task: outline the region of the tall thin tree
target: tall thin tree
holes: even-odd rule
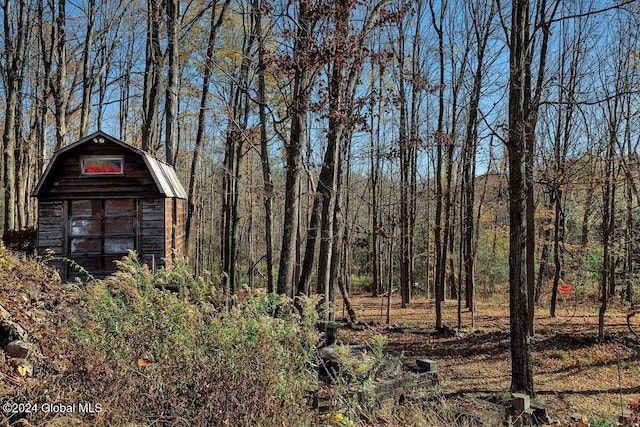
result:
[[[4,163],[3,176],[4,198],[4,217],[3,226],[4,230],[15,229],[17,225],[17,199],[16,169],[17,165],[15,155],[17,149],[19,149],[17,138],[20,133],[16,128],[17,119],[21,112],[20,82],[24,73],[26,46],[29,26],[27,25],[28,7],[26,0],[18,0],[16,5],[10,0],[6,0],[3,5],[4,44],[6,99],[5,120],[3,132],[3,159]]]
[[[215,4],[211,8],[210,27],[207,45],[207,49],[202,69],[202,88],[198,113],[198,122],[194,150],[191,163],[189,184],[188,189],[188,206],[186,222],[186,239],[189,243],[192,229],[193,216],[195,208],[194,196],[195,194],[197,169],[205,143],[204,135],[206,124],[206,115],[208,108],[208,100],[210,91],[209,87],[213,69],[213,65],[217,32],[221,25],[230,1],[226,0],[219,9]]]
[[[161,41],[160,28],[162,20],[162,7],[160,0],[147,0],[147,17],[145,67],[142,107],[142,149],[146,151],[153,152],[158,148],[158,121],[159,105],[161,86],[161,77],[164,59],[161,46]]]
[[[315,29],[319,19],[314,3],[310,0],[298,0],[296,4],[298,8],[296,25],[297,29],[291,58],[293,71],[291,101],[290,109],[291,125],[288,139],[285,144],[286,168],[284,208],[284,221],[278,278],[276,290],[278,294],[291,295],[293,286],[296,249],[296,239],[298,231],[298,210],[300,206],[300,171],[302,160],[302,145],[306,139],[307,125],[307,112],[309,108],[309,100],[316,72],[316,67],[313,50]]]
[[[296,239],[298,230],[298,215],[300,190],[299,186],[302,157],[302,145],[306,139],[307,125],[307,116],[311,91],[315,79],[316,67],[313,50],[314,40],[314,32],[319,19],[314,2],[310,0],[296,0],[297,10],[296,35],[291,59],[293,71],[291,100],[289,105],[291,120],[289,137],[285,144],[286,162],[286,171],[283,232],[277,284],[277,294],[292,295],[294,276]]]
[[[265,229],[265,255],[267,270],[267,288],[270,293],[274,291],[274,277],[273,222],[273,208],[274,184],[270,166],[267,127],[265,68],[266,67],[265,56],[266,45],[262,25],[263,20],[261,0],[252,0],[252,13],[256,14],[256,31],[258,46],[258,53],[257,76],[258,80],[257,97],[260,125],[260,156],[261,160],[264,192],[263,196]]]
[[[512,5],[511,30],[509,43],[510,53],[509,104],[509,133],[507,141],[509,173],[509,196],[510,228],[509,267],[510,300],[511,372],[512,377],[511,390],[533,395],[534,387],[530,348],[527,285],[526,254],[526,207],[527,199],[525,195],[526,184],[525,169],[527,134],[527,109],[530,104],[530,63],[529,59],[530,35],[529,0],[513,0]]]
[[[178,98],[179,84],[178,86],[180,58],[179,54],[181,23],[182,19],[181,14],[181,0],[165,0],[167,36],[167,45],[168,69],[165,102],[165,159],[168,164],[175,165],[178,153],[178,125],[177,120]]]

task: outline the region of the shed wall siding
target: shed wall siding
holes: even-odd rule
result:
[[[39,204],[38,229],[38,254],[43,255],[50,249],[58,259],[50,261],[50,264],[59,269],[64,276],[66,264],[59,259],[66,255],[64,240],[64,229],[63,225],[65,221],[64,201],[41,201]]]
[[[174,261],[177,254],[183,252],[185,246],[186,228],[186,199],[168,198],[165,201],[165,228],[166,232],[165,239],[165,259]]]
[[[165,255],[164,255],[167,260],[173,260],[173,242],[175,230],[173,221],[174,215],[173,206],[174,208],[174,199],[168,198],[165,201],[165,228],[166,232],[165,237]]]
[[[175,237],[174,250],[179,253],[184,253],[186,248],[186,226],[187,204],[185,199],[174,199],[176,204],[176,230]]]
[[[44,254],[47,249],[51,249],[56,256],[63,256],[63,242],[64,236],[62,224],[64,223],[64,201],[42,201],[39,205],[38,230],[38,250],[40,254]]]
[[[163,259],[166,255],[165,248],[165,199],[141,199],[142,208],[141,233],[141,252],[144,260],[147,264],[164,265]]]

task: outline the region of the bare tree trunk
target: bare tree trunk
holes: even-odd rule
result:
[[[329,321],[335,321],[336,291],[340,287],[341,265],[344,259],[342,255],[347,256],[343,252],[344,244],[343,239],[345,238],[344,217],[342,209],[342,202],[341,191],[343,170],[343,163],[342,158],[344,155],[344,151],[340,153],[337,165],[338,169],[336,174],[337,180],[335,187],[335,202],[333,206],[332,237],[332,248],[329,269],[328,295],[329,317]],[[345,289],[342,295],[347,297],[344,301],[348,301],[348,297]],[[344,287],[344,279],[343,283],[342,287]],[[346,151],[346,144],[344,148]]]
[[[607,148],[607,153],[605,161],[605,170],[602,197],[603,206],[602,221],[601,225],[602,233],[602,237],[603,255],[600,282],[600,292],[601,304],[598,315],[598,336],[600,341],[603,341],[605,337],[605,316],[608,306],[608,299],[610,294],[611,278],[610,272],[613,267],[612,257],[610,254],[610,239],[614,229],[614,218],[615,202],[614,189],[615,185],[614,180],[614,172],[615,144],[616,134],[610,123],[610,135]]]
[[[40,58],[42,61],[43,74],[42,79],[42,93],[38,101],[39,105],[40,117],[38,124],[37,136],[38,140],[38,169],[39,173],[44,172],[47,146],[47,115],[49,111],[48,106],[48,100],[50,95],[52,58],[52,51],[47,46],[44,29],[44,6],[42,2],[38,2],[36,8],[38,32],[38,43],[40,50]]]
[[[308,290],[308,284],[313,266],[317,236],[320,230],[320,243],[317,280],[317,294],[328,296],[330,276],[329,267],[333,245],[332,238],[333,206],[337,189],[336,184],[339,178],[337,174],[341,147],[339,145],[346,127],[338,120],[330,118],[329,132],[327,138],[327,144],[322,167],[318,182],[307,233],[307,239],[302,271],[298,288],[298,294],[305,294]],[[332,80],[332,97],[340,97],[335,99],[332,111],[337,111],[337,104],[343,102],[340,92],[342,91],[343,78],[341,70],[335,70]]]
[[[436,204],[434,234],[434,240],[436,256],[435,274],[434,285],[435,289],[436,329],[440,330],[443,328],[442,311],[442,302],[444,301],[445,293],[444,285],[446,257],[443,256],[446,250],[446,242],[443,246],[442,237],[442,210],[443,206],[442,173],[443,164],[442,149],[444,142],[444,89],[445,85],[444,54],[444,43],[442,26],[445,12],[446,2],[440,5],[440,13],[437,17],[434,7],[434,1],[430,0],[429,3],[432,19],[432,23],[438,37],[439,65],[439,85],[438,118],[436,136],[436,168],[435,172],[436,188]]]
[[[239,210],[239,185],[241,172],[242,148],[245,141],[249,114],[249,99],[248,95],[249,79],[249,72],[252,49],[257,38],[256,31],[256,15],[244,12],[244,17],[249,20],[249,32],[245,37],[242,47],[242,60],[238,74],[234,79],[230,112],[228,118],[228,123],[224,169],[222,214],[223,222],[221,249],[222,275],[227,282],[223,282],[224,286],[231,294],[235,293],[237,277],[237,264],[238,248],[237,244],[238,224],[240,219]]]
[[[554,278],[550,313],[551,317],[555,317],[558,291],[559,285],[562,278],[565,224],[564,205],[564,189],[567,172],[566,159],[572,137],[573,118],[576,107],[574,102],[576,89],[579,81],[578,68],[581,62],[582,42],[582,29],[576,29],[577,40],[570,50],[571,59],[569,65],[568,76],[565,76],[565,61],[568,53],[566,47],[561,53],[561,74],[560,105],[567,105],[559,112],[556,133],[556,143],[554,149],[554,162],[556,171],[554,175],[555,211],[554,236]]]
[[[24,71],[24,62],[28,28],[27,21],[27,6],[25,0],[19,0],[15,7],[11,0],[6,0],[4,4],[3,16],[5,60],[6,64],[5,72],[6,96],[5,122],[3,132],[3,158],[4,216],[3,227],[4,231],[17,228],[18,221],[17,212],[17,206],[18,198],[16,181],[17,177],[16,151],[22,148],[18,138],[20,134],[15,123],[22,123],[19,119],[21,112],[20,82]]]
[[[82,84],[82,101],[80,117],[80,139],[88,134],[90,124],[91,102],[91,98],[94,81],[94,77],[92,71],[92,53],[94,37],[95,6],[95,0],[89,0],[87,3],[87,23],[83,53]]]
[[[595,187],[594,179],[589,178],[589,186],[587,189],[587,194],[584,203],[584,210],[583,214],[581,232],[580,243],[582,248],[586,248],[589,242],[589,234],[590,222],[589,224],[592,209],[593,199]],[[592,159],[589,159],[590,164],[591,163]]]
[[[511,390],[533,395],[533,376],[530,349],[527,286],[526,251],[526,209],[527,199],[525,195],[526,185],[525,169],[527,136],[527,108],[530,104],[530,88],[526,84],[530,82],[529,41],[529,2],[525,0],[512,0],[512,20],[510,40],[509,124],[509,135],[507,143],[508,153],[509,175],[510,244],[509,255],[511,357],[512,377]]]
[[[16,118],[20,113],[18,110],[18,104],[17,81],[14,82],[10,81],[7,99],[5,127],[3,134],[4,152],[4,174],[3,178],[5,191],[4,198],[4,230],[12,230],[17,228],[17,201],[16,178],[16,163],[15,154],[17,145],[15,124]],[[13,90],[12,85],[17,90]]]
[[[340,152],[341,148],[336,146],[342,141],[342,136],[337,134],[337,129],[342,130],[343,126],[337,123],[329,124],[328,146],[334,147],[334,156],[329,164],[322,165],[329,170],[328,179],[324,184],[322,195],[323,199],[320,222],[320,242],[317,279],[317,287],[318,293],[324,295],[323,302],[327,304],[332,305],[334,301],[333,297],[335,293],[332,286],[331,265],[332,251],[339,251],[334,245],[334,234],[333,236],[338,183],[339,177],[337,173],[341,160]],[[330,309],[327,314],[331,317],[335,315]]]
[[[302,159],[302,145],[305,140],[308,104],[311,90],[313,83],[314,67],[310,60],[310,49],[315,26],[317,21],[311,9],[312,5],[306,0],[298,0],[297,32],[293,54],[293,60],[297,65],[294,73],[291,112],[291,124],[289,140],[285,145],[286,159],[286,171],[283,232],[277,289],[277,294],[291,295],[291,291],[295,264],[295,249],[298,226],[299,192],[299,184]]]
[[[538,0],[536,7],[537,13],[534,28],[541,28],[542,39],[540,43],[540,50],[538,58],[538,70],[535,85],[532,91],[531,64],[533,60],[533,49],[528,47],[527,55],[528,71],[525,77],[525,84],[528,95],[526,110],[526,126],[525,169],[525,190],[527,199],[526,208],[526,272],[528,307],[528,319],[529,335],[533,336],[535,332],[535,219],[534,176],[535,133],[546,71],[546,64],[549,38],[551,33],[551,25],[548,21],[553,20],[560,4],[560,0],[553,0],[553,7],[547,8],[547,0]],[[530,39],[526,42],[530,47],[535,45],[534,39]],[[528,34],[528,28],[526,37],[534,37]],[[548,8],[551,12],[547,18]]]
[[[302,100],[294,101],[294,105],[298,107],[293,115],[289,142],[285,145],[287,170],[285,185],[285,202],[283,234],[278,280],[276,290],[278,294],[290,295],[295,264],[295,248],[298,225],[299,191],[300,170],[302,158],[301,153],[301,145],[306,129],[306,97],[303,105]],[[299,84],[309,85],[309,76],[301,72]]]
[[[405,81],[405,75],[406,71],[404,65],[406,60],[405,45],[405,29],[402,22],[398,29],[398,49],[396,57],[398,69],[399,117],[399,127],[398,131],[400,166],[400,211],[399,216],[400,234],[399,263],[401,308],[410,303],[410,285],[410,250],[409,223],[410,163],[409,155],[411,142],[408,133],[408,117]]]
[[[343,297],[343,301],[349,317],[349,323],[353,324],[358,323],[357,314],[350,300],[348,292],[343,279],[339,277],[337,282],[342,296]]]
[[[178,137],[177,124],[179,61],[179,43],[181,23],[180,0],[165,0],[165,7],[167,19],[167,36],[168,43],[167,47],[168,67],[167,83],[165,101],[165,126],[166,130],[165,137],[166,148],[165,155],[165,159],[167,163],[173,166],[176,162],[178,153]]]
[[[336,52],[331,64],[331,72],[329,78],[329,105],[327,143],[320,177],[318,181],[316,195],[308,229],[305,256],[298,290],[300,294],[307,289],[315,251],[315,241],[317,237],[317,225],[320,224],[320,246],[318,259],[317,288],[318,293],[324,295],[325,301],[331,290],[334,279],[331,275],[331,267],[332,251],[337,249],[333,243],[333,219],[341,167],[341,151],[348,142],[354,125],[350,119],[354,113],[353,106],[356,85],[361,72],[361,67],[366,54],[361,50],[355,51],[352,43],[347,42],[351,31],[351,14],[353,5],[342,0],[333,8],[336,39],[335,46]],[[367,11],[361,31],[356,38],[363,42],[373,27],[382,8],[389,0],[383,0],[375,4],[371,10]]]
[[[21,229],[27,226],[28,220],[28,211],[29,199],[27,189],[29,172],[28,167],[29,158],[31,149],[30,144],[26,144],[23,132],[24,122],[23,114],[17,114],[14,122],[16,143],[15,156],[15,178],[16,200],[16,228]],[[19,79],[17,90],[18,97],[17,102],[17,110],[21,112],[23,103],[24,83],[24,79]],[[20,54],[23,58],[26,56],[24,52]]]
[[[197,169],[201,154],[204,147],[204,137],[206,114],[208,102],[209,88],[213,66],[215,42],[218,29],[221,25],[230,0],[225,0],[217,16],[216,15],[216,7],[212,7],[210,25],[210,29],[207,46],[206,58],[203,71],[203,77],[202,89],[198,114],[198,123],[194,151],[191,164],[188,194],[188,209],[186,221],[186,241],[190,243],[190,239],[192,228],[192,219],[195,207],[194,199]]]
[[[424,90],[421,90],[420,84],[422,77],[422,70],[420,64],[422,42],[421,37],[421,33],[418,29],[420,24],[424,18],[423,6],[423,2],[419,1],[416,6],[416,18],[415,33],[413,39],[411,73],[412,85],[410,110],[409,115],[409,143],[407,156],[409,171],[409,178],[408,183],[409,187],[407,212],[408,222],[408,230],[407,243],[408,251],[407,256],[409,264],[408,279],[408,291],[406,296],[406,303],[411,303],[413,286],[416,281],[414,263],[416,249],[415,244],[417,204],[417,153],[420,143],[420,129],[419,117],[421,109],[421,100],[420,96],[424,96]]]
[[[562,270],[561,255],[560,251],[562,250],[561,243],[564,233],[564,215],[562,207],[562,190],[558,189],[556,194],[555,207],[554,232],[553,252],[554,268],[554,275],[550,308],[550,317],[555,318],[558,292]]]
[[[142,132],[142,149],[152,153],[156,151],[158,143],[158,116],[160,92],[161,73],[163,66],[163,57],[160,44],[161,0],[147,0],[148,9],[147,14],[146,54],[144,80],[142,113],[143,117]]]
[[[121,94],[119,106],[119,136],[121,140],[125,140],[129,135],[129,121],[130,103],[131,81],[131,76],[133,68],[134,43],[132,39],[128,44],[126,50],[126,58],[124,62],[124,66],[121,89]]]
[[[637,250],[637,240],[635,237],[635,225],[633,208],[635,183],[629,168],[625,167],[626,187],[625,201],[626,205],[625,249],[625,264],[624,268],[626,287],[624,293],[626,301],[633,305],[634,302],[633,297],[634,291],[633,281],[631,278],[631,273],[637,270],[634,260],[634,255]],[[637,150],[637,143],[634,147],[631,140],[632,130],[630,120],[627,120],[625,125],[624,140],[627,150],[626,154],[629,159],[633,158]],[[627,111],[631,111],[632,105],[631,97],[627,96],[625,102]]]
[[[388,274],[387,283],[388,281],[386,297],[387,301],[386,312],[386,324],[389,325],[391,317],[391,301],[393,293],[393,236],[390,236],[388,240]]]
[[[66,119],[68,98],[69,94],[67,88],[67,67],[66,44],[66,0],[58,0],[57,7],[57,12],[53,12],[55,17],[52,30],[52,50],[55,50],[55,58],[57,69],[51,82],[54,83],[51,89],[54,98],[56,129],[56,143],[55,148],[58,149],[66,145],[67,124]]]
[[[457,73],[453,73],[451,85],[452,89],[451,110],[451,132],[445,136],[447,147],[445,157],[445,177],[444,206],[443,265],[446,272],[443,273],[445,277],[445,283],[448,284],[449,296],[453,299],[457,299],[455,280],[454,253],[455,243],[455,225],[454,227],[455,210],[457,203],[457,182],[454,182],[454,174],[453,170],[456,136],[459,94],[463,77],[467,68],[468,55],[470,48],[470,43],[467,41],[460,55],[462,59]]]
[[[106,46],[103,45],[99,50],[98,61],[100,61],[100,71],[93,77],[98,83],[98,95],[96,125],[99,130],[103,128],[105,101],[107,93],[108,84],[108,80],[111,70],[112,63],[109,57],[109,53],[107,51]]]
[[[535,293],[534,304],[539,304],[543,285],[548,273],[549,253],[549,245],[551,233],[551,220],[545,220],[545,224],[543,228],[542,246],[539,264]],[[548,209],[551,209],[553,205],[553,200],[550,200]]]
[[[267,284],[268,292],[273,292],[275,288],[274,281],[273,236],[273,211],[272,206],[274,185],[270,166],[269,157],[267,131],[266,105],[265,86],[265,64],[264,57],[265,51],[264,36],[262,30],[262,14],[260,10],[260,0],[253,0],[252,6],[253,11],[256,15],[256,32],[258,39],[258,104],[260,123],[260,153],[262,170],[264,193],[263,198],[265,222],[265,244],[267,271]]]
[[[225,153],[223,161],[222,180],[222,198],[220,206],[221,211],[220,222],[220,259],[221,287],[226,293],[232,285],[232,275],[228,274],[232,263],[231,256],[231,241],[235,236],[231,236],[232,222],[231,214],[233,199],[233,194],[232,194],[235,159],[236,150],[234,148],[234,143],[239,137],[238,133],[234,128],[233,118],[229,116],[225,147]]]
[[[349,297],[350,287],[350,260],[351,256],[350,251],[350,230],[347,226],[350,213],[350,198],[344,197],[344,207],[342,210],[338,204],[337,208],[337,215],[342,216],[335,223],[339,225],[337,236],[342,235],[341,240],[337,242],[341,247],[337,278],[337,285],[341,293],[345,307],[349,317],[349,322],[353,324],[357,322],[357,316]],[[345,146],[346,156],[345,177],[346,181],[345,185],[348,189],[351,184],[351,146]],[[339,204],[343,200],[342,196],[339,197]],[[358,210],[356,209],[356,217]],[[336,255],[336,262],[338,260]]]
[[[405,68],[407,54],[405,49],[406,33],[410,32],[402,20],[398,25],[396,64],[398,69],[399,119],[399,128],[398,132],[400,167],[400,248],[399,253],[400,287],[401,303],[403,307],[411,303],[411,293],[414,280],[414,267],[413,262],[415,250],[414,243],[416,204],[416,152],[419,141],[418,118],[420,107],[420,97],[424,91],[421,81],[422,77],[421,64],[421,35],[420,26],[423,19],[423,2],[415,2],[415,15],[409,15],[410,19],[415,19],[415,25],[411,39],[411,61],[410,70]],[[411,95],[406,97],[409,90]]]
[[[221,208],[221,254],[220,258],[222,278],[222,288],[233,295],[236,291],[237,267],[237,251],[239,212],[238,208],[239,200],[239,183],[243,141],[245,137],[243,133],[246,121],[241,124],[235,121],[241,117],[231,116],[227,132],[225,157],[223,166],[224,170],[223,189]],[[239,102],[245,103],[246,99]],[[242,90],[236,89],[238,93]],[[240,109],[244,108],[240,105]]]
[[[490,0],[491,4],[484,20],[481,21],[482,5],[473,7],[473,2],[469,4],[473,19],[473,27],[475,35],[477,61],[475,71],[473,75],[473,85],[469,105],[469,112],[465,135],[465,147],[463,153],[463,172],[462,181],[463,200],[461,209],[463,210],[463,248],[463,257],[465,284],[465,298],[466,306],[471,312],[475,311],[475,249],[474,237],[476,233],[474,220],[475,183],[476,160],[479,118],[478,117],[482,85],[482,79],[485,67],[484,58],[496,10],[496,2]]]
[[[373,122],[373,113],[371,119],[371,128],[375,130],[375,136],[372,130],[370,142],[370,162],[371,210],[371,249],[372,293],[373,297],[379,296],[382,292],[382,252],[380,246],[379,203],[379,188],[380,154],[380,144],[381,128],[380,121],[382,106],[381,96],[377,103],[377,115],[378,119],[374,129]],[[382,91],[382,78],[380,59],[378,59],[378,71],[380,75],[378,82],[378,91]]]
[[[316,246],[320,213],[322,204],[321,200],[319,184],[313,195],[313,202],[307,229],[305,250],[300,277],[297,289],[297,294],[301,296],[309,294],[309,284],[313,268]],[[323,180],[326,168],[322,168],[318,183]]]

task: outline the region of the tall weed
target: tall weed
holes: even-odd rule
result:
[[[317,388],[315,315],[305,311],[300,316],[287,298],[258,292],[250,293],[231,308],[215,304],[215,290],[206,290],[203,281],[194,286],[192,277],[177,277],[175,272],[153,273],[132,254],[120,263],[118,272],[104,281],[91,281],[78,291],[78,305],[64,311],[58,334],[66,337],[67,347],[63,351],[70,355],[70,364],[67,370],[46,383],[46,391],[35,386],[29,393],[57,401],[101,403],[103,410],[96,414],[76,414],[76,420],[88,425],[182,425],[207,426],[216,425],[251,426],[312,425],[314,417],[309,403],[311,391]],[[158,288],[170,277],[190,291],[176,293]],[[33,414],[33,423],[50,423],[58,414]],[[308,301],[306,307],[314,307],[316,302]]]

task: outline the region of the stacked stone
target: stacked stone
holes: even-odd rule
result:
[[[36,348],[34,344],[28,341],[28,334],[22,326],[15,322],[9,320],[10,314],[7,310],[0,306],[0,316],[3,316],[0,320],[0,348],[4,353],[3,361],[8,357],[15,373],[21,377],[28,377],[33,375],[33,366],[29,360],[30,356],[34,355]]]

